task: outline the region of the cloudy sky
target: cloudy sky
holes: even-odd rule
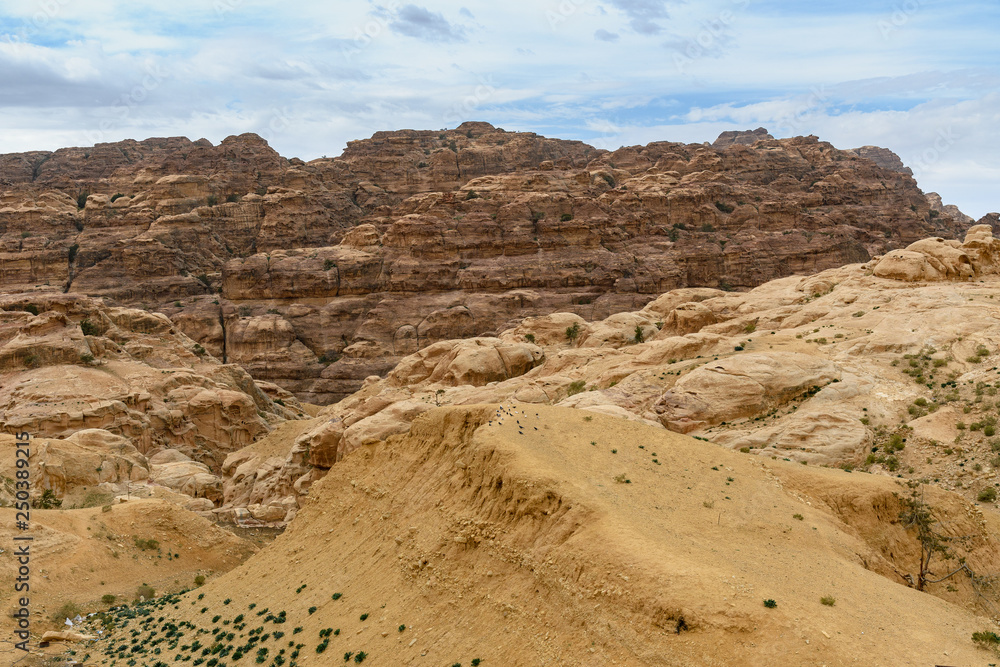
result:
[[[490,0],[351,1],[176,0],[165,2],[94,0],[0,0],[0,153],[175,134],[218,141],[231,134],[257,131],[286,157],[338,156],[347,142],[385,129],[454,127],[464,120],[486,120],[500,127],[586,141],[604,149],[659,140],[709,142],[723,130],[765,127],[778,137],[814,134],[842,149],[871,144],[892,148],[913,168],[923,190],[937,192],[975,218],[1000,207],[1000,4],[995,0],[841,0],[833,3],[778,0]]]

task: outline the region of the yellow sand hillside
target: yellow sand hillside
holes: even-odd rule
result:
[[[15,510],[8,508],[0,509],[0,549],[0,602],[4,611],[0,631],[5,639],[12,637],[14,627],[9,614],[19,596],[15,591],[18,564],[15,555],[14,534],[31,535],[30,592],[33,630],[40,634],[48,629],[62,628],[63,619],[56,614],[65,603],[73,603],[84,613],[109,607],[101,602],[102,595],[112,595],[122,602],[132,601],[140,584],[147,583],[157,591],[173,591],[192,587],[195,575],[228,571],[244,560],[254,547],[196,514],[183,510],[173,502],[157,499],[146,499],[113,506],[109,512],[98,507],[74,510],[31,510],[31,530],[19,534],[15,529]],[[23,655],[6,643],[0,643],[0,664],[11,664]]]
[[[901,487],[890,478],[760,459],[634,422],[568,409],[517,405],[499,422],[494,407],[441,408],[418,417],[409,433],[355,451],[312,487],[307,503],[285,534],[237,569],[148,617],[131,658],[175,664],[219,642],[218,664],[252,666],[263,648],[265,664],[338,665],[347,652],[371,665],[513,665],[986,665],[991,655],[971,644],[971,633],[993,627],[975,612],[961,588],[949,594],[941,583],[925,594],[891,580],[915,565],[916,545],[896,522]],[[997,571],[994,516],[979,516],[956,495],[933,490],[926,497],[953,530],[976,533],[975,568]],[[101,661],[132,640],[131,627],[118,638],[90,650]],[[163,622],[191,622],[173,649],[164,637]],[[160,628],[155,646],[149,629]]]

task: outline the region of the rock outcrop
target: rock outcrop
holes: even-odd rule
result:
[[[31,463],[35,470],[33,487],[38,494],[49,489],[59,498],[82,487],[101,487],[109,493],[125,492],[127,484],[152,481],[194,497],[221,500],[222,490],[218,474],[227,455],[246,446],[271,430],[273,424],[304,415],[295,398],[273,386],[274,399],[237,365],[223,365],[198,344],[183,334],[162,314],[103,305],[100,299],[43,291],[0,296],[0,431],[13,447],[15,433],[29,433],[33,441]],[[4,465],[13,478],[13,457]]]
[[[761,140],[774,140],[774,138],[764,127],[759,127],[755,130],[735,131],[728,131],[722,132],[718,138],[712,144],[714,147],[721,148],[736,144],[745,145],[751,145]]]
[[[922,194],[910,175],[875,150],[842,151],[812,136],[775,140],[764,129],[725,134],[713,145],[660,142],[606,152],[583,144],[498,129],[486,123],[466,123],[454,130],[381,132],[351,144],[339,159],[284,160],[254,134],[230,137],[217,146],[181,138],[153,139],[0,157],[0,290],[20,291],[40,285],[108,299],[114,305],[147,307],[170,316],[178,328],[225,363],[233,363],[314,403],[330,403],[354,392],[368,375],[383,375],[405,356],[441,340],[498,334],[526,317],[572,311],[589,322],[638,309],[665,291],[688,287],[748,289],[778,277],[860,262],[929,236],[957,238],[969,225]]]
[[[282,461],[277,455],[233,474],[243,455],[235,452],[223,469],[226,509],[251,496],[257,504],[299,502],[312,484],[353,451],[407,430],[417,417],[439,405],[518,404],[530,414],[532,404],[555,404],[618,417],[700,437],[733,449],[812,464],[857,467],[915,478],[930,477],[973,498],[986,486],[993,486],[997,460],[991,450],[996,406],[983,398],[997,394],[1000,378],[988,361],[1000,353],[1000,243],[985,225],[973,227],[962,242],[927,239],[861,264],[775,280],[741,294],[701,288],[667,292],[640,310],[591,323],[570,312],[526,319],[495,337],[438,342],[407,357],[383,378],[369,377],[357,393],[319,413],[287,447]],[[944,454],[935,443],[957,443]]]

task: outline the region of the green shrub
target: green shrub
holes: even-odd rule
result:
[[[475,199],[480,198],[480,195],[473,190],[469,190],[465,198],[467,200],[471,200]]]
[[[135,596],[137,599],[141,597],[147,599],[145,600],[150,600],[155,597],[155,591],[152,587],[147,584],[141,584],[136,590]]]
[[[705,223],[700,227],[701,232],[708,233],[714,232],[715,230],[714,226],[709,223]]]
[[[644,342],[644,333],[642,328],[640,325],[636,325],[634,332],[633,342],[637,344]]]
[[[32,507],[39,509],[52,509],[61,507],[62,502],[51,489],[45,489],[40,497],[37,498],[32,501]]]
[[[151,538],[149,539],[144,539],[137,537],[133,537],[135,546],[142,550],[150,550],[159,548],[159,544],[157,540]]]
[[[323,269],[324,271],[328,271],[332,269],[337,267],[336,262],[330,259],[324,260]]]
[[[239,202],[241,198],[238,194],[229,194],[226,198],[226,202],[229,203],[234,203]]]
[[[218,196],[214,195],[209,195],[206,201],[208,206],[213,207],[217,205],[219,201]]]
[[[529,333],[524,335],[524,337],[527,342],[534,344],[536,340],[534,335],[533,333]]]
[[[81,210],[85,208],[87,200],[90,194],[88,191],[83,191],[78,194],[76,198],[77,207]]]
[[[563,222],[571,221],[573,219],[573,215],[569,213],[565,213],[561,215],[560,220]]]
[[[820,599],[821,604],[828,606],[834,606],[836,601],[834,597],[830,596],[825,596]]]
[[[52,618],[54,620],[61,623],[67,618],[71,619],[78,615],[82,614],[82,610],[75,602],[67,602],[53,613]]]
[[[766,608],[775,608],[777,605],[776,601],[772,599],[766,599],[762,602]]]
[[[572,326],[567,328],[565,332],[566,337],[569,342],[574,342],[578,337],[580,332],[580,328],[579,323],[574,323]]]
[[[972,639],[975,643],[987,648],[995,648],[1000,646],[1000,635],[990,631],[984,632],[976,632],[972,634]]]
[[[572,396],[579,393],[583,392],[585,388],[586,382],[585,380],[578,380],[571,383],[568,388],[568,396]]]
[[[726,203],[717,201],[715,205],[718,210],[724,213],[732,213],[735,209],[735,207]]]
[[[997,500],[997,491],[993,486],[983,488],[977,495],[977,500],[981,502],[987,502],[992,503]]]
[[[108,605],[113,605],[116,601],[116,596],[112,594],[106,594],[101,597],[101,603]]]
[[[79,244],[75,243],[69,247],[68,254],[68,261],[72,264],[75,260],[76,257],[79,250]]]
[[[196,586],[201,586],[205,583],[206,579],[207,578],[203,575],[200,574],[196,576],[195,575],[194,582]]]

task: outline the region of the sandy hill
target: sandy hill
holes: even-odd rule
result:
[[[111,594],[119,601],[132,601],[139,585],[148,583],[158,594],[193,587],[195,576],[226,572],[245,560],[256,548],[253,544],[168,501],[157,498],[130,501],[102,511],[101,507],[73,510],[31,510],[31,530],[23,533],[15,530],[15,510],[0,508],[0,535],[3,545],[0,555],[0,599],[5,610],[0,625],[4,640],[10,639],[14,626],[6,610],[13,609],[17,596],[14,589],[18,566],[14,548],[20,545],[12,540],[15,535],[32,535],[30,569],[32,628],[40,636],[45,629],[62,629],[66,610],[75,609],[85,613],[109,608],[100,598]],[[0,662],[7,665],[24,656],[6,642],[0,642]]]
[[[306,504],[284,535],[236,570],[130,621],[110,640],[89,648],[90,664],[121,664],[130,656],[140,664],[189,664],[190,656],[214,658],[219,665],[327,665],[353,661],[376,665],[581,665],[984,665],[991,657],[971,643],[971,633],[989,628],[964,575],[919,592],[901,584],[900,574],[915,572],[918,545],[898,520],[905,488],[892,478],[762,459],[632,421],[565,408],[507,403],[499,417],[496,405],[435,409],[418,418],[408,433],[353,451],[311,488]],[[996,542],[997,516],[979,511],[954,494],[927,487],[924,497],[948,534],[970,536],[963,553],[978,572],[994,572],[1000,564]],[[931,569],[940,574],[951,568],[940,562]]]

